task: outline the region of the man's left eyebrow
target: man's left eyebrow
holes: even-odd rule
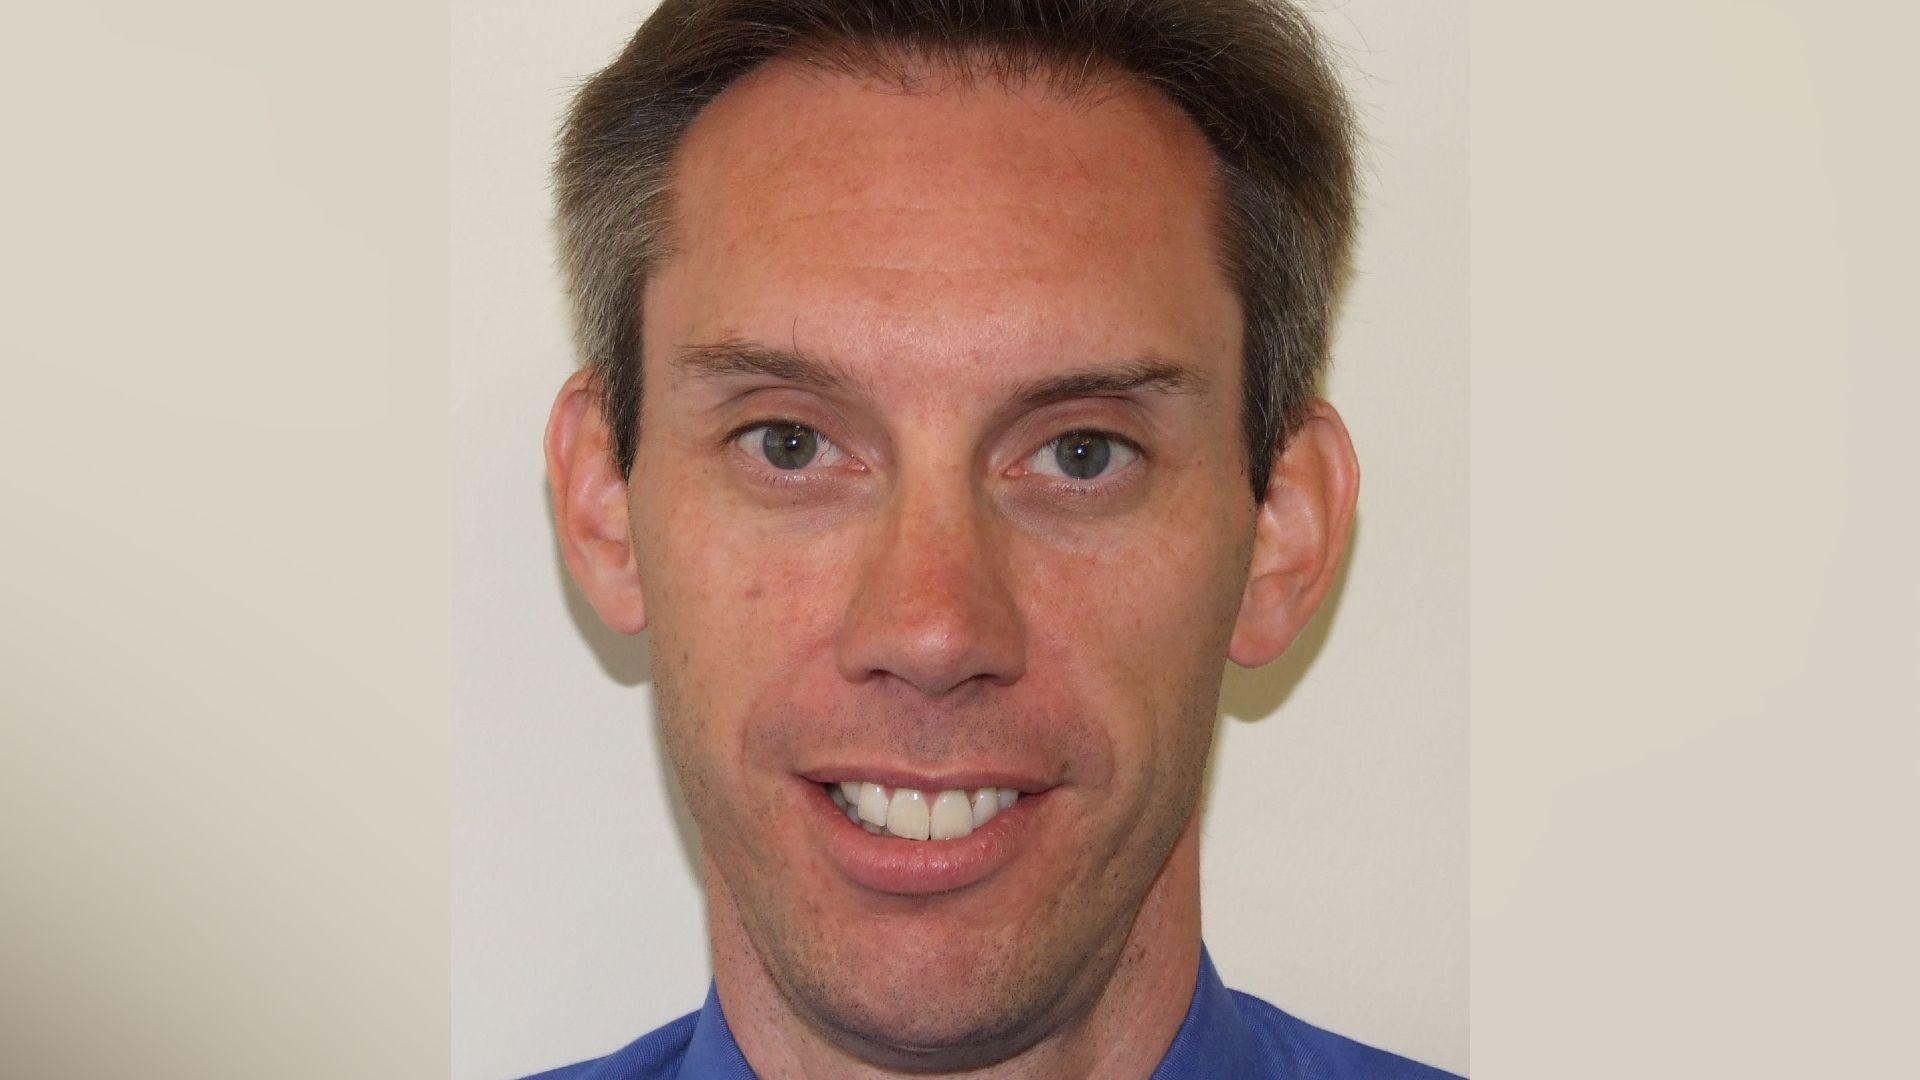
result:
[[[1193,368],[1159,357],[1147,356],[1110,366],[1043,377],[1017,386],[1009,399],[1018,406],[1032,408],[1058,401],[1087,397],[1118,396],[1145,391],[1172,394],[1206,395],[1210,388],[1209,379]]]

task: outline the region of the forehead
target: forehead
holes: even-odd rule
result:
[[[911,93],[884,82],[791,61],[775,61],[730,87],[691,125],[674,169],[674,254],[648,284],[648,350],[729,336],[831,352],[853,359],[884,354],[904,370],[908,354],[991,366],[1029,362],[1033,356],[1107,352],[1183,355],[1238,347],[1238,306],[1216,262],[1214,160],[1203,135],[1172,102],[1132,82],[1114,81],[1091,96],[1068,98],[1038,80],[1012,86],[933,75]]]

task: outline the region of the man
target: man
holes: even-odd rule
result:
[[[1442,1074],[1317,1029],[1223,986],[1200,942],[1197,810],[1225,659],[1256,667],[1282,654],[1327,593],[1347,539],[1358,480],[1353,448],[1336,412],[1313,396],[1354,213],[1346,102],[1300,17],[1257,0],[667,0],[575,103],[557,170],[563,255],[586,365],[561,388],[546,437],[556,521],[568,569],[603,620],[621,633],[653,632],[654,681],[665,742],[700,831],[714,975],[705,1008],[560,1077],[832,1077],[960,1073],[999,1077],[1422,1077]]]

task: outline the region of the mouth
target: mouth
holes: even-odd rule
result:
[[[1036,816],[1045,817],[1054,784],[1003,774],[980,773],[932,778],[896,774],[861,778],[864,770],[853,770],[799,777],[806,800],[818,808],[811,827],[822,851],[848,881],[868,892],[910,896],[954,892],[982,882],[1027,861],[1046,830],[1035,826]]]
[[[872,781],[851,780],[822,784],[833,801],[850,820],[873,835],[888,835],[912,841],[939,842],[965,838],[1017,803],[1020,793],[1017,788],[988,786],[971,789],[953,788],[932,792],[910,787],[891,787]]]

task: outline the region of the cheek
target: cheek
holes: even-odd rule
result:
[[[724,511],[683,498],[655,504],[674,508],[651,521],[636,514],[636,537],[647,604],[658,719],[665,745],[705,845],[725,862],[764,861],[782,857],[767,832],[749,825],[775,812],[774,791],[753,782],[751,719],[817,664],[822,628],[829,623],[822,586],[831,583],[833,555],[773,530],[749,528]]]
[[[1042,600],[1031,607],[1035,647],[1045,652],[1044,663],[1072,683],[1075,695],[1106,720],[1118,768],[1134,773],[1136,779],[1195,768],[1208,743],[1228,646],[1244,576],[1245,557],[1234,528],[1199,529],[1164,526],[1135,527],[1111,541],[1096,558],[1049,553],[1038,559],[1031,593]],[[1185,521],[1231,521],[1217,510],[1189,507],[1178,518]]]
[[[819,651],[830,631],[837,579],[845,576],[846,556],[830,535],[807,535],[669,491],[655,504],[668,509],[653,518],[636,512],[635,533],[657,667],[672,668],[671,678],[687,689],[678,705],[693,709],[704,729],[738,718],[759,687],[787,676]]]

